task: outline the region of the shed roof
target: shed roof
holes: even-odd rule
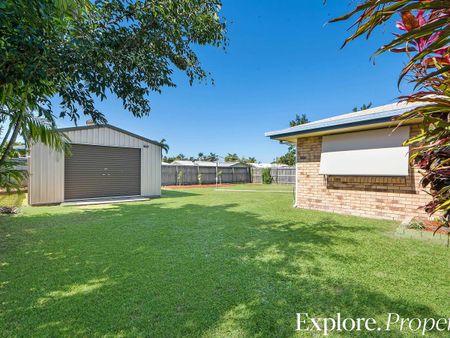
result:
[[[414,104],[402,102],[390,104],[360,111],[339,115],[292,127],[280,130],[265,133],[265,136],[275,139],[292,136],[309,134],[324,131],[334,130],[356,126],[361,126],[392,121],[392,118],[400,115],[414,108],[425,104]]]
[[[93,125],[81,126],[65,128],[60,128],[59,131],[64,132],[89,129],[102,128],[109,128],[116,131],[130,136],[155,145],[162,147],[162,144],[158,142],[144,137],[133,133],[128,131],[109,124],[100,124],[96,125]]]

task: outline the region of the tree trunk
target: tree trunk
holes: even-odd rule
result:
[[[8,144],[0,159],[0,166],[3,165],[13,148],[13,146],[19,134],[21,127],[21,126],[23,119],[23,115],[21,114],[17,119],[14,125],[14,129]]]
[[[5,146],[7,141],[9,138],[9,137],[14,125],[14,118],[13,120],[12,116],[9,124],[8,129],[0,145],[0,156],[2,150]]]

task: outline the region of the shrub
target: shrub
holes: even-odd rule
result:
[[[273,177],[271,175],[271,169],[269,168],[264,168],[262,171],[262,182],[265,184],[271,184],[273,180]]]
[[[386,0],[364,0],[357,5],[353,11],[332,21],[346,20],[355,15],[358,16],[353,26],[355,30],[345,43],[364,35],[368,38],[375,28],[384,24],[397,15],[400,19],[396,26],[400,30],[394,33],[395,38],[378,49],[374,55],[378,55],[388,51],[406,53],[409,59],[402,71],[399,78],[399,84],[404,78],[414,85],[414,93],[410,95],[401,97],[402,101],[421,104],[412,110],[402,113],[399,119],[399,124],[416,120],[422,120],[420,134],[410,138],[404,145],[412,145],[411,160],[412,164],[419,168],[423,177],[421,181],[422,187],[427,189],[431,197],[431,201],[424,207],[426,212],[431,216],[435,214],[441,215],[441,226],[449,227],[450,217],[450,88],[450,32],[449,28],[450,14],[450,1],[428,1],[408,0],[404,1]]]
[[[178,185],[182,185],[183,184],[184,172],[183,170],[180,170],[177,175],[177,181]]]

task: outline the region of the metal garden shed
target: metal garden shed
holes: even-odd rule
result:
[[[41,143],[37,143],[31,146],[30,150],[29,173],[29,204],[33,205],[46,204],[55,204],[73,200],[90,199],[106,197],[143,196],[153,197],[160,196],[161,178],[161,147],[159,143],[110,125],[90,125],[79,127],[61,129],[71,142],[71,156],[66,156],[60,152],[55,151]]]

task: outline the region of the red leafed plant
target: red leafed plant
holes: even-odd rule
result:
[[[394,39],[389,43],[379,48],[374,55],[378,55],[390,51],[408,54],[409,61],[400,73],[399,83],[404,79],[414,84],[414,93],[408,96],[401,96],[401,100],[412,103],[421,103],[417,107],[399,117],[399,124],[411,121],[421,121],[419,134],[410,138],[405,144],[412,145],[411,162],[420,169],[423,175],[421,182],[422,187],[427,189],[431,197],[431,201],[424,207],[427,213],[431,215],[439,215],[443,226],[448,227],[450,218],[450,32],[450,0],[444,0],[365,0],[349,13],[331,22],[346,20],[356,16],[356,22],[350,27],[354,30],[344,44],[364,35],[369,38],[374,29],[383,24],[390,24],[394,18],[398,18],[397,25],[398,30],[394,34]]]

